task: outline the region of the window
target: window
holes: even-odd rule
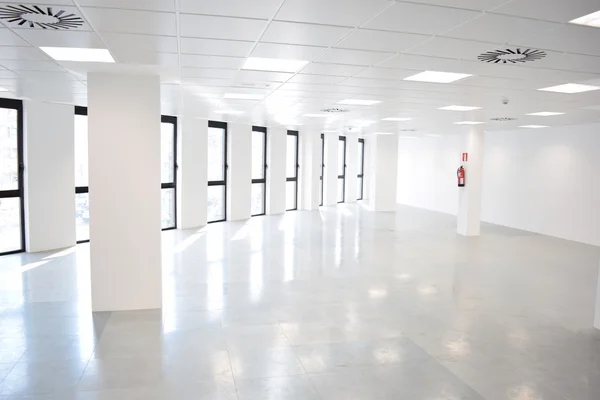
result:
[[[88,152],[88,132],[87,107],[75,107],[75,126],[74,137],[75,153],[74,157],[75,163],[75,182],[76,204],[76,237],[77,243],[89,242],[89,207]]]
[[[207,161],[208,167],[207,173],[208,177],[207,221],[210,223],[217,222],[221,222],[226,220],[227,164],[227,124],[222,122],[209,121],[208,136]]]
[[[358,170],[357,179],[358,177],[357,184],[357,200],[363,200],[364,188],[364,158],[365,140],[361,138],[358,141]]]
[[[287,131],[287,146],[286,169],[286,210],[288,211],[297,210],[298,192],[298,144],[299,136],[297,131]]]
[[[340,135],[338,143],[338,183],[337,185],[338,203],[343,203],[345,200],[345,181],[346,159],[346,137]]]
[[[24,251],[25,245],[23,189],[23,108],[21,100],[0,99],[0,255]]]
[[[325,168],[324,161],[325,150],[324,139],[324,134],[321,134],[321,164],[320,185],[320,206],[323,206],[324,202],[324,166]]]
[[[266,211],[266,176],[267,132],[266,128],[262,127],[253,126],[252,139],[252,178],[251,201],[251,215],[254,216],[265,215]]]
[[[161,226],[163,230],[176,229],[176,193],[177,169],[176,158],[177,118],[172,116],[162,116],[161,119]]]

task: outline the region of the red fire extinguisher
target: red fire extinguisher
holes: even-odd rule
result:
[[[461,166],[457,169],[458,187],[464,187],[465,185],[465,170],[463,166]]]

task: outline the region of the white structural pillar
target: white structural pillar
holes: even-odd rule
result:
[[[465,169],[465,186],[458,189],[459,193],[457,221],[457,233],[466,236],[478,236],[480,232],[481,209],[483,158],[484,130],[479,126],[472,126],[464,135],[463,150],[461,153],[468,153],[468,161],[457,160],[457,162],[461,162]]]
[[[600,269],[599,267],[598,278],[598,282],[596,298],[595,309],[594,321],[593,324],[596,329],[600,329]]]
[[[162,299],[161,280],[161,154],[160,149],[161,137],[160,81],[158,76],[115,74],[95,72],[88,74],[89,177],[90,197],[90,234],[92,311],[111,311],[161,308]]]
[[[324,137],[324,165],[323,180],[324,178],[323,187],[323,205],[326,206],[336,205],[338,201],[337,187],[338,183],[338,149],[339,135],[336,133],[326,133]]]
[[[207,222],[207,154],[208,120],[187,118],[179,118],[178,147],[178,166],[177,199],[178,229],[187,229],[205,226]]]
[[[369,179],[369,202],[370,208],[374,211],[395,211],[396,205],[397,170],[398,160],[398,139],[397,135],[373,135],[369,140],[369,149],[370,153],[369,158],[370,163],[368,181]]]
[[[357,179],[358,167],[358,136],[350,135],[346,137],[346,160],[345,183],[345,203],[353,203],[357,201],[357,185],[358,177]]]
[[[249,125],[228,123],[228,162],[227,213],[227,220],[234,221],[247,219],[251,217],[252,159],[252,127]]]
[[[68,247],[76,244],[75,204],[74,129],[74,107],[67,105],[46,103],[38,101],[26,101],[24,105],[25,121],[24,133],[25,139],[25,183],[26,239],[28,253]]]
[[[282,128],[268,129],[267,134],[268,141],[267,146],[267,203],[266,212],[270,215],[285,213],[286,209],[286,172],[287,142],[287,130]]]
[[[300,135],[300,149],[301,165],[304,167],[300,169],[300,184],[302,188],[301,192],[302,194],[300,208],[306,210],[315,210],[319,208],[320,200],[320,177],[322,160],[321,147],[321,141],[320,134],[317,130],[312,132],[308,131]]]

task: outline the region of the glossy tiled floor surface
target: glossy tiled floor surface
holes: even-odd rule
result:
[[[61,252],[0,258],[0,399],[82,399],[325,400],[497,400],[501,399],[592,400],[600,399],[600,339],[591,327],[600,253],[599,248],[485,224],[481,238],[456,237],[453,217],[403,207],[396,213],[375,214],[349,204],[316,212],[293,212],[283,216],[254,218],[248,222],[216,224],[199,231],[164,232],[164,310],[124,312],[91,314],[89,300],[89,252],[86,244]]]

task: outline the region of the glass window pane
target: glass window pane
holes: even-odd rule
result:
[[[90,240],[89,231],[89,193],[80,193],[76,195],[76,240],[79,241]]]
[[[287,135],[287,158],[286,162],[287,164],[286,173],[286,177],[291,178],[296,177],[297,153],[297,136],[293,135]]]
[[[174,165],[175,161],[174,144],[175,135],[174,128],[174,124],[170,123],[161,123],[161,183],[170,183],[174,182]]]
[[[363,197],[363,178],[358,178],[357,183],[357,199],[362,199]]]
[[[0,253],[18,250],[22,249],[21,234],[20,198],[0,198]]]
[[[208,168],[208,181],[225,181],[224,169],[225,159],[224,161],[225,138],[225,129],[209,127],[208,130],[208,152],[207,156]]]
[[[338,198],[338,202],[343,202],[344,200],[344,178],[338,178],[337,190]]]
[[[345,155],[345,141],[339,139],[338,144],[338,175],[343,177],[344,173]]]
[[[297,208],[296,203],[296,196],[297,182],[295,181],[287,181],[286,184],[286,209],[289,210],[294,210]]]
[[[364,155],[364,143],[359,141],[358,146],[358,175],[363,175],[364,173],[364,169],[363,171],[364,165],[364,159],[363,161]]]
[[[251,191],[251,214],[256,215],[265,214],[264,206],[264,202],[265,198],[264,199],[265,183],[253,183]]]
[[[175,189],[170,188],[161,189],[161,213],[162,217],[161,228],[164,229],[171,228],[175,227]]]
[[[18,142],[17,135],[18,114],[17,110],[0,108],[0,190],[16,190],[19,188],[18,175]],[[1,248],[4,245],[0,245],[0,252],[2,251]]]
[[[208,200],[207,204],[208,208],[207,215],[207,221],[210,222],[220,221],[225,219],[225,185],[219,185],[217,186],[208,186]]]
[[[264,179],[265,175],[264,170],[265,160],[265,156],[264,152],[265,148],[265,133],[258,131],[253,131],[252,138],[252,179]]]

